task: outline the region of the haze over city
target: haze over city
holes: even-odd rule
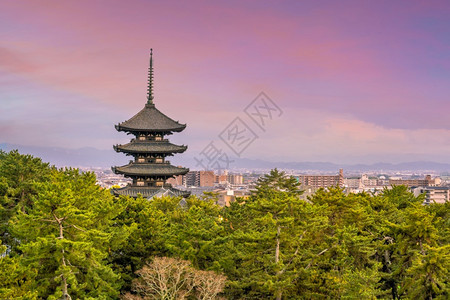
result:
[[[146,104],[147,71],[150,47],[154,49],[154,101],[160,110],[187,126],[186,131],[169,138],[176,143],[190,145],[185,155],[194,156],[212,141],[231,153],[217,136],[237,117],[242,117],[259,137],[242,152],[241,157],[274,161],[320,161],[338,163],[359,163],[425,161],[448,163],[450,159],[450,50],[450,3],[446,1],[286,1],[279,3],[264,1],[191,1],[187,2],[167,1],[3,1],[0,5],[0,100],[0,143],[19,145],[76,149],[86,147],[112,151],[112,144],[128,142],[128,137],[116,131],[113,125],[128,119]],[[263,131],[245,118],[244,109],[263,91],[282,111],[281,116],[273,119]]]

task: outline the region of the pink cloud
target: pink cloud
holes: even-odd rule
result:
[[[10,50],[4,47],[0,47],[0,68],[13,73],[33,73],[38,69],[36,65],[31,62],[27,60],[21,55],[18,53]]]
[[[254,3],[218,2],[160,2],[134,1],[130,3],[98,1],[61,2],[57,1],[35,2],[11,1],[6,3],[0,13],[2,36],[3,47],[0,51],[0,64],[8,78],[33,82],[47,90],[57,90],[81,97],[78,109],[87,111],[93,106],[107,108],[121,116],[118,122],[130,117],[145,104],[148,47],[154,47],[156,102],[159,108],[174,118],[188,123],[196,140],[207,139],[220,131],[222,124],[237,113],[263,89],[284,109],[297,113],[316,111],[311,121],[321,120],[311,129],[298,118],[292,118],[281,132],[289,135],[288,126],[301,129],[312,148],[331,148],[322,138],[338,142],[338,138],[350,138],[356,147],[367,149],[366,145],[372,145],[372,139],[390,145],[397,145],[398,140],[416,137],[408,145],[420,144],[421,134],[407,128],[422,128],[447,130],[450,126],[448,117],[448,62],[445,55],[450,50],[445,35],[422,25],[423,17],[431,17],[445,25],[443,17],[448,7],[439,1],[440,8],[413,2],[407,7],[394,3],[374,4],[358,1],[347,7],[337,2],[320,5],[314,2],[263,5]],[[45,102],[72,108],[66,99],[54,99]],[[322,114],[329,120],[336,120],[336,132],[331,129]],[[350,123],[338,120],[343,117],[357,121]],[[206,131],[204,123],[212,123]]]

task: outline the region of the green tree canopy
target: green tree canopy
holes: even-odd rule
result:
[[[94,173],[81,173],[76,169],[67,169],[63,170],[53,170],[50,181],[38,184],[38,193],[33,198],[33,206],[25,213],[20,211],[9,221],[15,235],[20,241],[18,248],[22,251],[24,264],[37,272],[36,278],[32,286],[33,290],[37,292],[39,297],[51,299],[90,298],[106,298],[118,296],[119,278],[106,263],[110,242],[114,235],[110,226],[114,217],[118,212],[111,195],[108,191],[102,190],[96,184],[96,179]]]

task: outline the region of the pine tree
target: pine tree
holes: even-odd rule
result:
[[[40,158],[36,158],[30,155],[22,155],[16,150],[5,153],[0,150],[0,238],[14,253],[17,240],[12,234],[9,229],[8,222],[13,215],[18,211],[25,213],[31,208],[33,204],[32,197],[37,194],[37,185],[42,182],[48,181],[51,169],[48,163],[43,163]]]
[[[33,206],[25,213],[20,211],[10,222],[14,233],[20,240],[19,248],[23,253],[23,259],[24,265],[38,271],[32,289],[38,293],[39,298],[58,299],[70,299],[96,297],[104,299],[117,296],[119,286],[118,277],[106,263],[106,259],[113,234],[110,229],[111,221],[116,212],[110,193],[101,189],[95,184],[96,180],[93,173],[81,173],[76,169],[52,171],[51,181],[39,184],[39,193],[33,197]]]
[[[32,284],[36,276],[35,270],[24,266],[22,263],[22,256],[10,256],[6,246],[0,244],[0,299],[23,299],[32,300],[37,299],[37,292],[32,289]]]
[[[297,180],[275,169],[258,180],[255,193],[243,202],[232,205],[227,211],[226,216],[233,229],[233,237],[239,263],[237,273],[238,277],[230,276],[230,293],[244,295],[249,298],[261,298],[274,297],[280,300],[285,294],[288,298],[289,292],[293,290],[296,273],[294,261],[299,257],[299,253],[304,245],[303,237],[305,233],[304,219],[302,215],[306,203],[298,198],[301,193]]]
[[[372,217],[372,211],[366,204],[371,201],[371,196],[367,194],[355,194],[345,195],[340,188],[331,188],[327,191],[321,189],[309,199],[315,211],[312,216],[318,224],[312,228],[314,238],[309,242],[310,251],[306,252],[305,260],[309,261],[302,271],[302,279],[298,283],[299,289],[306,298],[315,297],[347,298],[351,299],[360,296],[370,299],[378,295],[377,282],[381,279],[378,270],[380,266],[375,257],[376,249],[374,230],[376,226]],[[319,219],[323,221],[318,223]]]
[[[120,232],[120,239],[113,244],[108,259],[116,272],[119,273],[123,281],[123,291],[130,291],[132,280],[136,277],[135,272],[142,268],[147,258],[157,255],[167,255],[167,251],[165,247],[165,233],[169,227],[169,222],[163,211],[155,208],[155,203],[146,199],[141,197],[135,198],[120,196],[114,200],[117,206],[121,207],[120,212],[114,219],[115,226]],[[174,207],[174,202],[180,202],[175,198],[165,197],[161,209],[167,211]]]

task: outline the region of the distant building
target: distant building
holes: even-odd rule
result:
[[[378,178],[374,177],[369,177],[368,175],[364,174],[361,177],[361,183],[363,187],[370,188],[376,187],[379,185]]]
[[[346,189],[346,192],[353,193],[358,193],[366,191],[373,193],[377,193],[381,191],[388,186],[388,180],[384,176],[376,177],[370,177],[366,174],[364,174],[359,177],[353,177],[344,179],[344,185]]]
[[[360,189],[364,186],[362,186],[362,181],[360,177],[353,177],[349,178],[345,178],[344,181],[344,186],[350,189]]]
[[[225,169],[222,173],[215,176],[215,183],[220,184],[227,184],[228,182],[228,171],[226,170]]]
[[[410,187],[421,187],[434,186],[440,183],[440,180],[437,178],[433,179],[432,180],[431,175],[426,175],[425,179],[390,179],[389,181],[389,185],[404,185]]]
[[[182,177],[182,185],[186,186],[187,187],[213,187],[214,185],[215,179],[215,175],[213,171],[189,171],[188,173],[183,176]]]
[[[235,185],[242,185],[243,183],[243,176],[240,174],[231,174],[227,176],[227,180],[230,184]]]
[[[224,185],[225,184],[238,185],[242,185],[244,181],[243,178],[244,177],[240,174],[229,174],[228,171],[225,170],[222,174],[216,175],[215,176],[215,183],[218,184]]]
[[[200,175],[199,171],[189,171],[188,173],[182,176],[182,185],[186,187],[199,187],[200,185]]]
[[[200,187],[213,187],[214,185],[215,179],[215,175],[213,171],[199,171],[199,179]]]
[[[343,171],[341,168],[338,175],[299,175],[297,176],[300,184],[304,187],[309,187],[313,189],[321,188],[336,187],[343,187],[344,185],[344,178]]]
[[[418,187],[413,189],[413,192],[416,197],[421,194],[425,194],[425,197],[424,204],[439,203],[445,203],[450,201],[450,187]]]
[[[241,198],[246,199],[250,196],[250,192],[247,190],[219,190],[221,191],[216,191],[218,195],[218,199],[217,204],[221,206],[229,206],[232,202],[236,201],[237,197]]]

